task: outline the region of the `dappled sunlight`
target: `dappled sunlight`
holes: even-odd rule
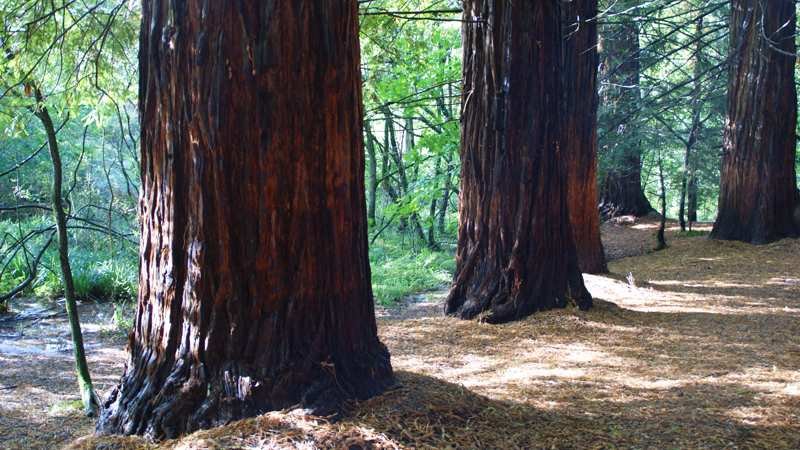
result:
[[[698,301],[698,296],[687,292],[676,292],[668,289],[678,287],[692,287],[715,288],[714,284],[685,283],[673,280],[661,280],[657,281],[647,280],[636,281],[633,285],[613,278],[584,274],[587,287],[594,297],[608,300],[627,308],[643,311],[666,312],[688,312],[718,314],[763,314],[774,313],[776,309],[773,305],[761,303],[762,308],[757,308],[758,304],[749,305],[748,309],[742,307],[746,299],[742,296],[705,296],[702,302]]]
[[[505,369],[499,376],[498,381],[503,384],[511,382],[517,382],[525,380],[535,380],[544,378],[577,379],[586,376],[586,371],[577,368],[555,367],[548,366],[550,365],[529,363],[530,364],[516,365]]]
[[[584,275],[586,285],[596,300],[595,308],[587,312],[570,309],[542,312],[520,321],[495,327],[441,316],[441,309],[433,308],[429,317],[412,320],[379,320],[379,332],[393,354],[393,363],[398,370],[408,370],[456,383],[480,394],[572,417],[607,418],[627,437],[649,427],[672,427],[691,442],[737,440],[738,427],[764,427],[747,433],[761,433],[781,443],[775,435],[796,429],[794,442],[800,437],[800,419],[788,407],[800,403],[800,294],[795,285],[780,280],[795,280],[800,266],[800,241],[783,241],[771,246],[755,247],[698,238],[675,239],[667,251],[611,262],[612,275]],[[784,254],[770,268],[761,263],[763,252]]]
[[[47,448],[42,440],[65,443],[94,429],[94,420],[84,416],[80,403],[68,324],[63,309],[58,308],[43,318],[7,324],[0,331],[3,338],[0,342],[0,430],[8,434],[20,448]],[[124,348],[124,333],[114,328],[111,305],[86,303],[79,305],[86,352],[94,386],[100,398],[105,398],[119,379],[127,355]],[[16,305],[19,310],[43,310],[38,304],[20,302]]]
[[[790,315],[800,317],[800,283],[795,283],[800,262],[798,241],[789,239],[763,246],[754,246],[736,242],[716,241],[698,237],[671,240],[669,249],[642,257],[626,258],[610,263],[610,269],[615,275],[610,277],[585,275],[587,286],[595,297],[606,299],[626,308],[645,311],[700,313],[736,315]]]
[[[502,325],[490,325],[442,316],[445,291],[414,295],[398,308],[377,307],[379,335],[390,351],[400,386],[360,405],[350,417],[335,423],[276,412],[238,423],[232,428],[264,440],[313,435],[318,443],[332,436],[354,436],[370,442],[406,442],[434,446],[444,437],[465,447],[496,447],[506,440],[519,446],[554,445],[578,447],[590,441],[646,448],[652,441],[676,443],[676,447],[717,447],[726,442],[778,443],[777,447],[792,448],[800,444],[800,299],[795,281],[800,263],[800,241],[784,241],[777,246],[754,247],[710,241],[701,237],[674,240],[667,251],[611,262],[611,275],[584,275],[585,282],[595,299],[595,307],[585,312],[572,308],[540,312],[526,319]],[[0,424],[23,436],[27,433],[20,424],[36,424],[40,428],[53,428],[53,421],[80,434],[90,432],[92,422],[68,405],[76,399],[71,354],[63,350],[54,355],[30,355],[32,364],[15,368],[15,357],[0,355],[0,386],[19,385],[0,394]],[[106,316],[88,314],[87,342],[94,379],[104,396],[117,381],[126,357],[123,335],[109,342]],[[213,430],[192,435],[186,448],[209,439],[241,446],[238,435]],[[786,255],[767,269],[759,261],[763,253],[778,252]],[[27,377],[30,366],[47,375],[46,381]],[[487,442],[473,440],[494,433]],[[21,345],[21,337],[5,345]],[[64,340],[63,328],[54,341]]]
[[[766,282],[767,284],[791,287],[796,287],[800,288],[800,278],[791,278],[775,277]]]
[[[757,286],[750,284],[735,283],[713,280],[709,280],[705,283],[693,283],[676,280],[652,280],[647,282],[649,284],[659,286],[674,286],[697,287],[712,287],[735,288],[753,288]]]
[[[789,396],[798,397],[800,397],[800,382],[795,382],[797,383],[791,383],[787,384],[781,392],[781,394]]]

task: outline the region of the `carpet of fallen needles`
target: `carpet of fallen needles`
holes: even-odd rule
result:
[[[523,321],[498,326],[441,317],[442,292],[413,297],[398,309],[380,311],[378,322],[382,340],[389,346],[399,385],[378,398],[355,405],[350,413],[334,421],[284,412],[275,412],[156,444],[137,437],[74,437],[91,432],[92,422],[75,411],[60,415],[44,402],[60,398],[76,399],[68,358],[53,361],[48,371],[46,356],[13,360],[0,353],[0,387],[17,385],[0,391],[0,447],[20,448],[69,446],[76,449],[193,448],[347,448],[741,448],[800,449],[800,240],[786,240],[763,246],[709,240],[704,236],[679,234],[671,223],[668,250],[651,252],[656,223],[650,218],[639,222],[606,224],[603,229],[610,255],[640,254],[610,262],[611,275],[585,277],[597,304],[588,312],[569,309],[539,313]],[[117,342],[89,332],[96,349],[90,349],[101,390],[105,393],[121,370],[122,354]]]

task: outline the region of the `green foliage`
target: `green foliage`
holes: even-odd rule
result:
[[[131,243],[124,245],[106,240],[96,241],[93,231],[79,230],[73,233],[72,250],[70,255],[77,298],[89,300],[118,300],[135,298],[137,289],[137,264],[136,246]],[[32,256],[21,250],[14,254],[8,252],[7,245],[11,237],[26,235],[31,232],[49,226],[49,216],[31,216],[22,221],[0,220],[0,234],[6,236],[6,245],[0,245],[0,264],[5,265],[6,269],[0,280],[0,293],[9,292],[29,275]],[[55,245],[51,245],[42,258],[36,277],[30,286],[20,294],[46,297],[56,297],[64,294],[58,261],[58,256]],[[30,248],[37,252],[44,245],[47,239],[44,233],[29,243]]]
[[[116,330],[119,332],[126,334],[133,328],[135,313],[135,302],[131,301],[120,302],[114,305],[114,311],[112,319]]]
[[[709,231],[701,230],[688,230],[684,231],[680,231],[676,234],[679,238],[683,238],[698,237],[707,236],[711,233]]]
[[[42,127],[34,112],[46,107],[55,123],[64,179],[63,200],[68,216],[68,230],[75,283],[79,297],[100,299],[131,296],[135,291],[135,280],[128,274],[135,265],[135,208],[138,184],[136,97],[137,73],[136,57],[139,22],[138,2],[98,2],[7,0],[0,2],[0,142],[3,150],[0,154],[0,295],[10,292],[35,273],[35,279],[20,295],[60,295],[62,291],[58,261],[53,244],[43,255],[38,265],[36,257],[52,235],[53,220],[49,211],[51,202],[52,166]]]
[[[413,0],[373,0],[362,5],[361,36],[366,127],[376,149],[376,160],[368,159],[368,164],[374,165],[379,180],[376,194],[377,224],[391,221],[393,230],[404,234],[410,227],[414,240],[428,242],[433,248],[443,231],[438,226],[443,206],[446,223],[454,210],[454,186],[458,185],[459,161],[458,157],[461,61],[460,26],[458,13],[425,14],[426,10],[456,10],[461,6],[459,1]],[[403,17],[381,13],[387,11],[417,11],[421,13]]]
[[[79,399],[75,399],[71,400],[61,400],[51,405],[48,409],[48,415],[53,416],[62,416],[71,414],[78,413],[83,409],[83,402]]]
[[[370,248],[370,261],[373,291],[377,303],[384,305],[390,305],[408,295],[423,291],[444,288],[452,281],[452,274],[455,268],[455,263],[452,251],[441,251],[422,248],[417,251],[411,250],[408,245],[403,243],[402,236],[392,234],[376,241]]]
[[[690,163],[694,167],[698,183],[698,220],[711,221],[716,215],[716,205],[719,187],[719,160],[726,105],[728,36],[727,24],[729,8],[725,2],[708,2],[697,0],[677,2],[649,2],[627,0],[623,2],[601,0],[600,32],[605,41],[635,26],[639,31],[639,52],[629,48],[613,66],[603,68],[607,72],[620,69],[619,64],[637,61],[640,68],[638,84],[631,84],[622,88],[639,90],[640,95],[626,99],[633,104],[621,105],[626,114],[615,113],[601,100],[599,111],[599,180],[612,168],[621,165],[620,152],[614,149],[640,148],[642,156],[642,185],[652,205],[658,204],[659,185],[656,155],[662,155],[666,179],[668,214],[672,218],[678,215],[686,145],[691,130],[695,81],[699,81],[700,130]],[[601,89],[608,89],[610,80],[601,71],[600,82]],[[695,26],[700,15],[704,22],[698,39]],[[625,133],[614,132],[620,126],[632,131]],[[601,62],[606,63],[601,50]]]

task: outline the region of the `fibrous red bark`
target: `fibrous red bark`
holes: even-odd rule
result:
[[[598,55],[597,48],[597,0],[574,0],[562,6],[564,44],[562,78],[564,82],[563,90],[565,101],[564,119],[562,125],[562,148],[566,155],[568,188],[568,206],[573,237],[576,247],[579,266],[583,272],[594,273],[608,272],[601,240],[597,182],[597,111],[598,107],[597,80]]]
[[[142,169],[140,288],[135,326],[129,341],[129,359],[124,376],[106,404],[97,430],[104,433],[133,433],[167,437],[266,411],[300,405],[319,412],[337,410],[345,400],[375,396],[394,381],[387,350],[377,338],[367,250],[357,8],[356,0],[329,2],[303,1],[283,2],[248,0],[229,2],[148,0],[144,2],[140,54],[140,92]]]
[[[518,319],[539,310],[565,306],[571,300],[584,308],[591,306],[591,297],[585,287],[578,266],[568,218],[565,152],[560,148],[562,113],[560,6],[557,1],[511,2],[496,0],[469,0],[464,2],[464,86],[462,102],[462,178],[457,266],[453,285],[447,300],[446,313],[467,319],[477,317],[493,323]]]
[[[795,164],[797,104],[794,76],[795,54],[796,7],[794,0],[775,0],[767,3],[755,0],[733,0],[731,8],[731,65],[728,92],[728,114],[724,137],[718,216],[711,236],[718,239],[737,240],[759,244],[770,242],[788,236],[797,236],[800,230],[791,215],[797,204]]]

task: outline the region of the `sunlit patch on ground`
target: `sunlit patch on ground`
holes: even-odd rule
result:
[[[526,430],[529,446],[548,441],[548,426],[564,430],[559,446],[585,446],[597,440],[625,447],[673,447],[684,448],[734,446],[773,448],[800,448],[800,286],[783,280],[796,280],[800,266],[800,240],[787,240],[761,247],[737,243],[711,241],[703,237],[673,238],[667,251],[611,262],[611,276],[585,276],[588,287],[598,301],[595,309],[586,313],[573,310],[544,312],[522,322],[494,327],[444,318],[381,322],[382,336],[395,355],[415,355],[395,357],[395,367],[454,382],[493,399],[516,402],[540,411],[558,412],[559,422]],[[608,424],[584,431],[579,420],[588,415]]]
[[[496,326],[441,317],[443,292],[418,296],[397,309],[379,309],[379,333],[391,352],[400,387],[356,407],[351,415],[338,422],[274,413],[161,444],[163,448],[262,448],[288,446],[298,448],[325,448],[367,444],[374,448],[513,448],[517,447],[574,448],[800,448],[800,285],[792,282],[800,277],[800,240],[787,240],[759,247],[695,237],[677,238],[673,232],[666,251],[612,261],[610,276],[586,276],[586,284],[596,299],[596,307],[586,313],[571,309],[539,313],[523,321]],[[45,441],[34,429],[50,430],[49,442],[61,443],[69,436],[90,431],[91,423],[71,412],[63,416],[47,416],[48,405],[75,398],[69,358],[45,358],[20,364],[17,359],[0,359],[0,385],[19,383],[19,388],[0,392],[0,426],[5,431],[9,419],[28,426],[27,436]],[[93,350],[93,369],[104,393],[118,377],[124,357],[117,342]],[[107,448],[138,448],[146,442],[138,439],[97,440],[83,439],[81,448],[95,448],[99,444],[115,444]],[[40,380],[26,384],[23,374],[33,369],[42,374]],[[63,437],[51,430],[70,429]]]
[[[45,308],[51,308],[41,316],[52,316],[40,320],[0,322],[0,448],[6,449],[53,448],[66,443],[78,436],[91,432],[94,426],[93,420],[82,415],[74,371],[74,362],[66,317],[61,313],[63,306],[53,303],[17,302],[14,311],[39,311]],[[114,309],[109,305],[86,304],[80,307],[85,344],[94,384],[100,394],[105,395],[118,380],[125,357],[123,348],[124,336],[114,332],[110,315]]]

